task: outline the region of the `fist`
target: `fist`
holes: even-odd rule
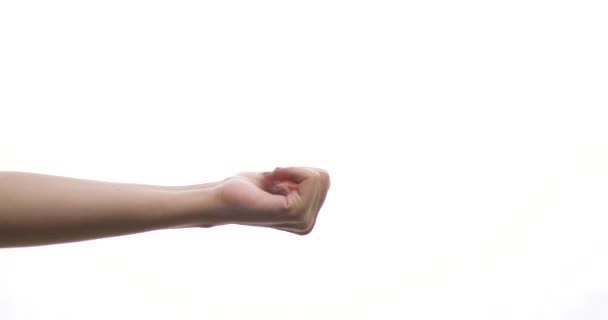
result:
[[[330,186],[329,174],[324,170],[320,169],[303,167],[290,167],[286,168],[278,168],[271,172],[259,173],[242,173],[227,179],[220,183],[218,197],[221,203],[223,220],[228,223],[267,227],[302,235],[310,233],[315,225],[318,214],[323,204]]]

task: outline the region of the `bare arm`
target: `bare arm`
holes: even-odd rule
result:
[[[202,223],[212,220],[217,204],[214,198],[214,185],[189,188],[178,188],[102,182],[28,173],[10,172],[1,172],[0,177],[0,246],[22,246],[83,240],[127,234],[194,224],[197,220]]]
[[[30,246],[93,239],[169,228],[188,227],[208,227],[231,223],[274,228],[299,234],[305,234],[311,231],[329,186],[329,178],[324,171],[310,168],[284,168],[268,173],[244,173],[219,182],[192,186],[170,187],[104,182],[19,172],[0,172],[0,247]]]

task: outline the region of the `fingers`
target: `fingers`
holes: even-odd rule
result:
[[[304,167],[288,167],[284,168],[278,167],[271,173],[275,178],[279,180],[287,180],[292,181],[296,183],[300,183],[307,179],[308,179],[318,174],[316,169]]]
[[[277,167],[274,171],[258,173],[254,172],[242,172],[237,175],[246,177],[257,183],[260,183],[262,187],[270,187],[270,186],[285,182],[291,182],[293,183],[283,184],[281,188],[285,187],[290,191],[296,190],[296,184],[299,184],[306,180],[311,178],[320,180],[323,187],[328,189],[330,186],[329,174],[325,170],[316,168],[304,167]]]
[[[291,220],[287,226],[283,226],[282,230],[304,235],[310,233],[314,227],[318,215],[325,200],[330,184],[329,174],[325,170],[313,168],[281,168],[276,170],[281,174],[290,176],[294,181],[299,181],[298,186],[298,192],[292,192],[287,195],[288,203],[292,209],[291,214]]]
[[[330,178],[328,172],[325,170],[317,168],[305,167],[287,167],[285,168],[276,168],[273,174],[281,180],[288,180],[292,181],[296,183],[300,183],[307,179],[314,178],[320,179],[323,185],[329,188],[330,184]]]

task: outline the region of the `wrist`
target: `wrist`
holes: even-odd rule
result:
[[[218,195],[218,189],[216,185],[210,184],[187,188],[167,190],[167,195],[166,210],[170,228],[201,227],[209,227],[227,223],[222,218],[222,207]]]

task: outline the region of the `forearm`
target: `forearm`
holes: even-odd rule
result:
[[[130,234],[160,229],[202,225],[212,225],[222,223],[218,220],[219,206],[215,196],[215,187],[214,183],[201,185],[180,187],[168,187],[93,181],[45,175],[14,172],[0,172],[0,247],[28,246],[75,241]]]

